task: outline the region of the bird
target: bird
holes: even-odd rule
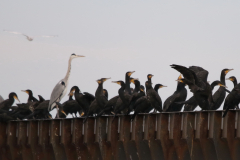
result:
[[[33,95],[32,91],[28,89],[29,90],[22,90],[22,92],[24,92],[28,94],[29,95],[28,100],[28,102],[37,102],[38,101]]]
[[[0,95],[0,103],[4,101],[3,97]]]
[[[83,92],[83,94],[77,86],[73,86],[70,91],[69,95],[74,93],[74,95],[75,99],[82,108],[82,112],[80,116],[84,116],[83,115],[88,113],[89,107],[94,100],[95,100],[95,96],[94,96],[91,94],[87,92]]]
[[[59,81],[54,88],[51,94],[48,110],[50,111],[54,108],[55,104],[55,102],[60,102],[61,100],[65,95],[67,91],[67,89],[70,73],[71,69],[71,65],[72,59],[80,57],[84,57],[86,56],[78,55],[77,55],[73,53],[70,57],[68,63],[68,69],[66,74],[64,78]]]
[[[181,102],[186,100],[187,95],[187,91],[185,87],[185,84],[180,82],[178,82],[177,88],[175,92],[171,96],[166,99],[163,105],[163,112],[170,112],[181,111],[181,110],[183,106],[183,104],[178,104],[175,102]],[[178,79],[182,79],[182,78],[181,74],[178,78]]]
[[[211,105],[211,109],[214,110],[216,110],[220,107],[224,100],[226,95],[226,91],[225,87],[221,86],[220,86],[218,90],[214,93],[212,97],[213,97],[213,100],[215,102]],[[223,85],[225,85],[225,77],[228,72],[234,69],[224,69],[221,71],[220,80]],[[224,109],[226,109],[225,107]]]
[[[234,87],[238,84],[237,81],[236,77],[234,76],[232,76],[228,78],[225,80],[229,80],[233,82],[234,86]]]
[[[129,94],[131,95],[132,94],[130,86],[131,81],[130,80],[130,76],[136,71],[128,71],[130,72],[126,72],[125,77],[125,87],[126,87],[125,91]]]
[[[58,37],[58,35],[49,35],[35,36],[33,37],[34,36],[30,36],[19,32],[13,31],[3,30],[4,32],[8,32],[9,33],[21,35],[25,36],[28,41],[33,41],[34,39],[34,37],[36,37],[49,38]]]
[[[3,110],[8,111],[11,106],[13,105],[14,101],[14,99],[18,100],[20,102],[16,93],[15,92],[11,92],[9,95],[9,99],[7,99],[1,102],[0,105],[0,109]]]
[[[207,81],[208,73],[209,72],[201,67],[196,66],[192,66],[188,68],[180,65],[176,65],[174,64],[170,66],[174,69],[175,69],[181,73],[184,77],[184,79],[181,79],[177,81],[182,82],[188,85],[191,92],[193,92],[193,95],[198,104],[202,110],[209,110],[212,103],[214,103],[212,95],[212,89],[210,85]]]

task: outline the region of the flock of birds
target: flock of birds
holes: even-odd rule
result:
[[[61,99],[66,95],[71,68],[71,63],[72,59],[85,56],[72,54],[69,59],[67,72],[65,77],[58,82],[54,88],[51,95],[50,100],[45,100],[42,96],[38,95],[38,99],[35,98],[31,90],[23,90],[29,95],[27,103],[20,103],[16,106],[12,106],[15,99],[19,101],[16,93],[12,92],[9,95],[9,99],[4,100],[0,95],[0,121],[31,119],[51,119],[52,117],[49,112],[55,108],[57,109],[56,118],[66,118],[67,114],[77,117],[77,113],[86,120],[90,116],[112,115],[123,114],[127,115],[131,112],[135,112],[131,116],[131,120],[133,120],[137,114],[141,113],[158,112],[180,112],[184,106],[183,111],[193,111],[198,106],[203,110],[217,110],[224,101],[223,109],[225,110],[223,117],[226,115],[228,110],[237,108],[240,101],[240,84],[237,83],[237,79],[233,76],[227,79],[233,82],[234,88],[230,91],[226,89],[225,82],[226,74],[233,69],[224,69],[221,71],[220,80],[213,81],[210,85],[207,79],[209,72],[201,67],[195,66],[188,67],[173,64],[171,67],[181,73],[177,80],[178,81],[176,91],[162,103],[161,97],[158,93],[158,89],[165,87],[167,87],[161,84],[156,84],[153,88],[151,80],[153,76],[152,74],[147,74],[147,80],[143,86],[138,79],[131,77],[134,71],[130,71],[125,74],[125,81],[111,81],[121,86],[118,91],[118,95],[110,99],[108,97],[108,91],[103,88],[103,83],[111,78],[102,78],[97,80],[98,86],[94,95],[87,92],[81,92],[78,86],[73,86],[68,94],[69,98],[65,103],[60,103]],[[186,100],[187,96],[187,91],[186,86],[188,86],[193,95],[190,99]],[[218,90],[214,93],[211,92],[215,86],[219,86]],[[131,83],[135,84],[135,89],[129,87]],[[226,98],[226,92],[229,93]]]

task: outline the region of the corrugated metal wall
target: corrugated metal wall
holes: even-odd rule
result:
[[[21,121],[0,122],[0,159],[3,160],[62,160],[151,160],[159,160],[163,159],[168,160],[232,160],[240,160],[240,110],[228,112],[226,117],[222,120],[222,111],[198,112],[162,113],[158,114],[142,114],[137,116],[133,122],[130,121],[130,116],[117,116],[114,121],[112,116],[105,116],[97,118],[89,118],[84,125],[82,118],[68,119],[41,120]]]

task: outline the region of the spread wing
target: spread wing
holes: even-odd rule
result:
[[[59,102],[65,94],[64,95],[64,90],[65,92],[66,88],[65,84],[63,80],[60,80],[56,85],[53,90],[51,94],[51,96],[49,104],[48,110],[52,110],[55,105],[56,105],[55,102]]]
[[[189,69],[195,72],[198,78],[205,82],[207,82],[208,73],[209,72],[201,67],[195,66],[190,66]]]
[[[186,79],[190,81],[194,84],[197,84],[198,83],[198,79],[195,72],[190,69],[180,65],[178,65],[172,64],[174,65],[170,65],[170,66],[181,73],[184,77]]]

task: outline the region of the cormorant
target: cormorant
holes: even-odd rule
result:
[[[181,73],[184,77],[185,78],[177,81],[179,81],[184,83],[188,85],[191,92],[193,92],[194,97],[198,104],[202,109],[203,110],[209,110],[212,103],[213,103],[212,90],[210,85],[208,84],[207,79],[208,75],[208,71],[200,67],[194,66],[187,68],[183,66],[177,65],[171,65],[171,67],[175,69]]]
[[[126,87],[125,91],[129,94],[131,95],[130,82],[131,84],[130,77],[135,71],[130,71],[126,73],[125,76],[125,89]]]
[[[15,92],[11,92],[9,95],[9,99],[7,99],[0,103],[0,109],[2,110],[9,111],[9,109],[12,105],[14,103],[14,99],[18,100],[20,102],[16,93]]]
[[[226,91],[225,87],[220,86],[218,90],[213,94],[213,100],[215,102],[211,105],[211,109],[213,110],[217,110],[220,107],[224,100],[226,95]],[[223,69],[221,72],[220,80],[223,85],[227,85],[225,83],[225,77],[228,72],[234,69]]]
[[[94,101],[95,97],[91,94],[87,92],[85,92],[81,93],[79,88],[77,86],[73,86],[71,89],[69,94],[73,94],[71,93],[74,92],[74,95],[75,99],[79,104],[82,108],[83,110],[82,114],[79,116],[82,116],[86,113],[88,113],[88,111],[90,104]]]
[[[225,80],[229,80],[233,82],[234,86],[234,87],[238,84],[237,81],[236,77],[234,76],[232,76],[228,78]]]
[[[22,90],[22,92],[24,92],[28,94],[29,96],[27,102],[37,102],[38,101],[33,95],[32,91],[28,89],[29,90]]]
[[[177,88],[175,92],[169,97],[165,100],[163,107],[163,112],[172,112],[181,111],[181,110],[183,106],[183,104],[178,104],[175,102],[181,102],[186,100],[187,95],[187,91],[185,87],[185,84],[180,82],[178,82]],[[178,78],[178,80],[181,79],[182,79],[182,78],[181,74]]]

